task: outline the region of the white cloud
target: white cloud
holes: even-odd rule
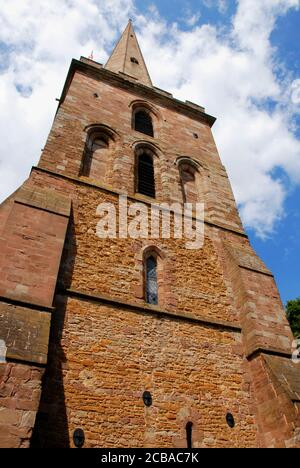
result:
[[[166,23],[155,10],[146,17],[135,10],[132,0],[52,0],[48,2],[37,0],[0,0],[0,52],[2,56],[0,66],[0,162],[1,180],[0,195],[2,199],[16,188],[28,174],[30,166],[37,162],[56,109],[55,97],[59,97],[71,58],[90,54],[93,49],[95,61],[105,61],[109,51],[130,16],[135,17],[142,48],[154,82],[158,86],[173,92],[175,96],[201,103],[219,119],[214,130],[222,158],[229,171],[235,194],[240,205],[244,222],[262,236],[272,232],[275,223],[284,215],[284,199],[290,187],[274,171],[280,167],[290,178],[292,183],[300,183],[300,143],[293,133],[292,118],[294,113],[299,111],[299,80],[291,80],[286,70],[286,82],[280,82],[275,75],[278,58],[270,43],[270,37],[279,16],[300,5],[298,0],[240,0],[229,33],[212,25],[194,26],[193,14],[189,16],[191,28],[188,32]],[[227,7],[227,2],[221,0],[218,4],[220,9]]]
[[[194,13],[194,14],[189,11],[187,12],[187,16],[185,20],[186,25],[192,27],[196,25],[200,19],[201,18],[201,14],[200,12]]]
[[[269,59],[272,53],[272,49],[270,46],[270,35],[274,28],[277,18],[283,15],[291,8],[295,8],[299,7],[299,0],[239,0],[237,12],[233,22],[233,31],[238,44],[242,48],[253,52],[256,59],[261,61]]]
[[[291,95],[292,103],[296,105],[300,104],[300,79],[297,79],[293,81],[291,85]]]
[[[226,13],[226,12],[228,8],[228,0],[202,0],[204,5],[207,7],[212,8],[216,8],[220,11],[219,12],[223,14]]]

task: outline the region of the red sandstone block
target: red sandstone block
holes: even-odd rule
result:
[[[12,397],[2,398],[1,396],[1,406],[7,408],[12,409],[16,409],[16,400]]]
[[[13,395],[14,385],[11,383],[7,383],[5,384],[1,384],[0,387],[0,397],[3,398],[9,397]]]
[[[37,409],[37,405],[36,401],[28,400],[22,400],[16,399],[16,408],[21,410],[30,411],[36,411]]]
[[[9,449],[10,448],[19,448],[20,446],[20,439],[17,435],[13,434],[10,434],[10,427],[6,426],[0,426],[0,447],[5,449],[5,448]]]
[[[21,411],[16,411],[15,409],[3,408],[0,407],[0,425],[17,426],[19,425],[21,421],[22,413]]]

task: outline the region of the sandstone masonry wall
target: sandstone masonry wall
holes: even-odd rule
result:
[[[181,321],[132,312],[125,309],[70,298],[65,301],[64,312],[60,311],[55,328],[60,340],[54,339],[51,347],[60,351],[51,353],[39,423],[36,429],[39,434],[41,446],[64,446],[66,433],[71,441],[73,431],[78,427],[83,428],[87,439],[86,447],[186,447],[185,427],[188,421],[194,422],[193,447],[254,447],[256,443],[256,431],[253,414],[250,409],[249,379],[242,355],[240,334]],[[153,407],[145,408],[141,396],[146,389],[153,395]],[[226,414],[229,410],[235,415],[236,427],[233,431],[226,424]]]
[[[1,275],[0,338],[8,343],[7,363],[0,365],[0,424],[4,429],[0,445],[21,447],[31,445],[35,447],[70,447],[74,428],[81,427],[85,431],[87,447],[186,447],[186,422],[193,422],[193,447],[236,447],[297,446],[299,442],[299,420],[300,386],[290,355],[292,337],[272,274],[253,251],[243,229],[226,172],[220,160],[211,132],[212,119],[196,106],[180,104],[166,93],[150,89],[85,61],[73,62],[54,123],[39,164],[21,189],[0,208],[0,220],[5,224],[0,231],[0,271]],[[149,206],[151,199],[135,194],[135,152],[143,144],[153,151],[157,202],[183,202],[177,159],[188,156],[198,164],[205,206],[205,241],[202,249],[191,251],[185,249],[183,240],[145,239],[101,239],[96,236],[98,203],[108,202],[118,207],[118,194],[129,195],[128,201],[143,201]],[[104,182],[81,176],[88,136],[97,125],[108,132],[111,140]],[[148,247],[161,254],[158,307],[145,304],[143,265],[143,254]],[[132,129],[132,108],[145,103],[154,115],[155,138],[151,138]],[[141,398],[145,390],[152,391],[153,405],[146,409]],[[231,430],[226,423],[226,412],[234,414],[236,426]],[[46,364],[42,395],[40,400],[41,381]],[[48,352],[50,317],[51,332]]]

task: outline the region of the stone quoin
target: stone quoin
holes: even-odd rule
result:
[[[293,339],[273,276],[253,250],[243,228],[226,171],[220,160],[211,129],[215,121],[202,107],[190,102],[182,102],[152,84],[131,21],[105,66],[86,58],[72,61],[52,128],[39,162],[23,185],[0,206],[0,340],[5,348],[0,365],[0,447],[74,447],[74,431],[80,429],[84,435],[84,447],[112,447],[211,448],[300,447],[300,368],[293,356]],[[205,203],[205,243],[201,249],[187,250],[184,239],[163,239],[101,238],[96,235],[98,204],[109,203],[119,209],[119,195],[127,195],[128,203],[142,202],[147,206],[164,203]],[[144,404],[145,391],[151,395],[151,404]]]

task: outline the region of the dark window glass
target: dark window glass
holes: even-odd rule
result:
[[[154,175],[153,158],[146,154],[142,154],[138,160],[138,185],[137,190],[138,188],[138,193],[148,196],[155,199],[155,184]]]
[[[154,136],[153,125],[151,116],[147,113],[143,111],[140,111],[135,114],[135,130],[139,132],[143,133],[152,137]]]
[[[192,434],[193,424],[192,422],[188,422],[186,426],[186,432],[187,444],[187,448],[191,449],[192,447]]]
[[[148,304],[158,305],[158,293],[157,270],[157,262],[155,258],[151,256],[147,259],[146,264],[146,299]]]

